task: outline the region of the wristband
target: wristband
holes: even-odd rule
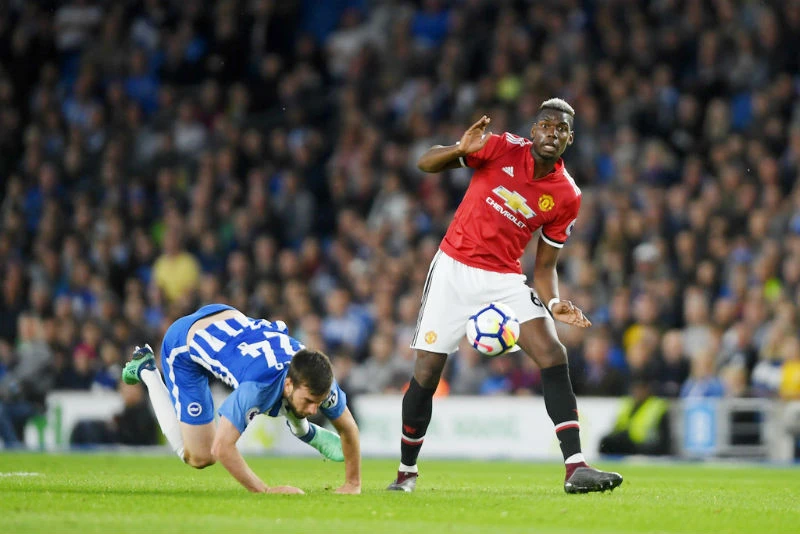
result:
[[[463,156],[462,157],[458,157],[458,161],[460,165],[462,168],[466,168],[468,167]],[[455,144],[457,147],[460,143],[460,141],[457,141]]]
[[[561,299],[559,297],[555,297],[551,299],[550,299],[547,305],[547,309],[552,313],[552,307],[555,303],[560,302]]]

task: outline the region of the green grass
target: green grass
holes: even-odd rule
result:
[[[365,460],[362,496],[342,496],[331,493],[343,478],[342,465],[310,459],[276,458],[249,458],[252,467],[270,484],[294,484],[308,492],[303,496],[257,495],[249,494],[218,465],[199,472],[183,465],[175,457],[116,455],[49,455],[0,453],[0,533],[123,532],[318,532],[423,533],[534,532],[589,534],[600,533],[772,533],[797,532],[800,524],[800,470],[796,468],[671,464],[605,464],[601,466],[621,471],[627,480],[611,494],[566,495],[562,488],[562,469],[560,465],[493,462],[422,461],[422,477],[416,493],[402,494],[383,491],[395,472],[396,461]],[[9,476],[8,473],[35,472],[36,476]]]

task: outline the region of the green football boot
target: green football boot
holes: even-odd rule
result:
[[[141,372],[143,369],[156,370],[155,357],[152,348],[147,344],[143,347],[135,347],[131,360],[125,366],[122,372],[122,380],[129,385],[135,385],[141,381]]]
[[[308,443],[322,454],[326,458],[335,462],[344,462],[344,456],[340,436],[335,433],[310,422],[315,431],[315,435]]]

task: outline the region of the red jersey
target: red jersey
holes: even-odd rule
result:
[[[482,149],[465,157],[465,164],[475,170],[469,186],[440,245],[442,251],[463,264],[490,271],[506,273],[521,273],[520,259],[534,232],[541,227],[543,240],[551,246],[561,248],[567,240],[579,211],[581,200],[581,191],[566,170],[562,158],[557,162],[553,171],[540,179],[533,179],[535,161],[531,153],[531,141],[509,133],[493,135]]]

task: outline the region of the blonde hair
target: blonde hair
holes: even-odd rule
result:
[[[563,112],[573,117],[575,116],[575,111],[573,107],[568,103],[564,100],[560,98],[550,98],[542,103],[539,108],[539,111],[546,109],[551,109]]]

